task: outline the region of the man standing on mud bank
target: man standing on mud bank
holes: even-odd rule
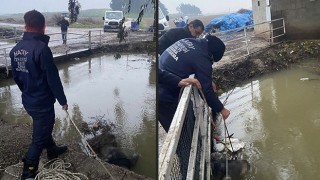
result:
[[[52,137],[52,133],[55,121],[55,116],[54,105],[56,98],[64,111],[68,109],[67,101],[58,72],[58,70],[53,61],[53,56],[48,44],[50,36],[44,35],[45,29],[45,18],[41,13],[35,10],[31,10],[24,14],[25,30],[22,41],[21,41],[11,50],[10,54],[13,77],[22,93],[22,103],[28,114],[32,117],[33,123],[33,128],[32,141],[26,154],[23,160],[24,164],[23,171],[21,179],[35,178],[37,173],[40,156],[43,149],[47,149],[47,156],[48,160],[56,158],[67,150],[67,146],[57,146]]]
[[[63,15],[61,16],[62,18],[58,23],[59,26],[61,26],[61,32],[62,36],[63,44],[66,44],[67,40],[67,32],[69,24],[69,23],[65,18]]]
[[[196,38],[200,36],[203,32],[204,31],[204,27],[203,22],[197,19],[192,21],[189,24],[183,28],[174,28],[167,31],[164,35],[159,38],[159,54],[161,55],[166,49],[179,40],[186,38]]]
[[[221,40],[214,36],[210,35],[202,39],[197,39],[189,38],[180,40],[168,48],[166,50],[161,56],[159,60],[159,68],[163,71],[167,71],[181,78],[187,78],[190,74],[195,74],[201,85],[204,94],[208,104],[211,107],[214,114],[220,113],[225,121],[231,112],[223,106],[212,88],[212,63],[220,60],[224,54],[225,46]],[[178,104],[180,89],[179,87],[170,85],[170,79],[159,79],[159,87],[158,85],[159,97],[158,106],[159,120],[164,129],[168,132],[170,125]]]

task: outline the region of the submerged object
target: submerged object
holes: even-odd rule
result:
[[[246,144],[238,139],[234,138],[225,138],[223,141],[223,142],[228,150],[232,152],[236,152],[244,148],[245,145]]]
[[[214,139],[213,141],[214,149],[216,152],[221,152],[226,148],[231,152],[236,152],[244,148],[245,145],[246,144],[238,139],[234,138],[224,138],[222,141],[218,142]]]

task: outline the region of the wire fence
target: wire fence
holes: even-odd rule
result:
[[[209,179],[211,167],[210,166],[210,145],[211,127],[210,123],[212,119],[207,113],[211,110],[205,106],[200,96],[197,88],[189,86],[184,89],[169,130],[159,155],[159,180],[174,179]],[[193,75],[189,77],[195,77]]]

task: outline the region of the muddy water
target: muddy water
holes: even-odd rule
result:
[[[247,179],[277,179],[285,180],[308,179],[318,179],[320,175],[319,167],[320,163],[320,143],[319,139],[320,125],[320,74],[312,72],[312,67],[319,66],[310,62],[301,66],[262,77],[240,87],[235,88],[227,101],[226,107],[231,110],[231,114],[227,122],[229,133],[234,133],[234,137],[242,140],[246,143],[246,147],[241,154],[241,158],[247,159],[251,163],[252,171]],[[314,78],[318,80],[301,81],[300,78]],[[221,98],[226,99],[226,93]]]
[[[65,63],[58,65],[60,75],[68,101],[70,117],[90,123],[100,120],[106,121],[115,125],[115,131],[117,134],[117,139],[122,149],[129,154],[135,153],[139,153],[141,156],[133,170],[138,173],[154,178],[156,178],[156,148],[155,103],[155,70],[150,61],[150,57],[144,54],[130,55],[123,55],[100,55],[90,58],[76,59],[71,62]],[[21,102],[20,91],[11,79],[0,82],[0,116],[11,123],[31,122],[31,120],[22,107]],[[66,121],[66,113],[62,111],[58,103],[55,104],[57,125],[55,133],[56,138],[67,141],[72,140],[78,135],[70,123]]]

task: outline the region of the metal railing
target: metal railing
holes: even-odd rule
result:
[[[61,33],[51,33],[46,35],[50,36],[49,46],[53,52],[54,56],[62,55],[66,55],[70,53],[71,50],[78,51],[86,50],[94,48],[101,47],[104,43],[117,42],[117,33],[108,33],[108,34],[101,32],[104,30],[90,30],[82,33],[78,33],[68,32],[67,35],[67,44],[63,46],[62,42],[63,42]],[[9,53],[16,43],[22,39],[22,34],[18,34],[17,31],[18,28],[14,27],[9,27],[8,29],[12,28],[11,34],[14,34],[9,36],[1,36],[5,34],[4,32],[0,32],[0,45],[0,67],[5,66],[7,76],[8,76],[11,64],[10,60]]]
[[[190,85],[184,88],[183,92],[169,130],[159,155],[159,180],[176,179],[209,179],[211,170],[210,163],[210,152],[211,120],[212,120],[208,113],[211,110],[206,107],[200,96],[197,88]],[[190,109],[188,109],[190,101],[192,102],[195,113],[195,119],[193,122],[190,117]],[[185,134],[192,134],[192,138],[186,141],[182,139],[189,136]],[[186,127],[192,128],[192,132],[186,132]],[[187,171],[180,170],[182,169],[187,169]],[[189,156],[185,158],[183,155]],[[194,78],[194,75],[189,76]]]
[[[251,25],[229,30],[217,32],[212,34],[220,38],[224,42],[226,46],[226,50],[223,58],[221,59],[234,60],[244,58],[258,51],[276,43],[281,41],[285,35],[285,23],[284,18],[274,20],[256,24]]]

